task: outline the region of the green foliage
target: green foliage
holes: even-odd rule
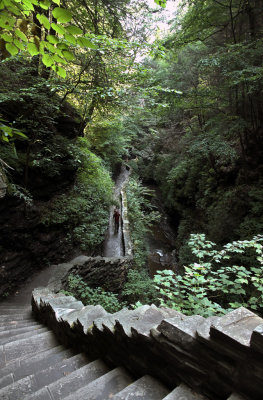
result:
[[[72,44],[78,47],[87,48],[94,48],[94,45],[83,37],[83,31],[78,27],[74,25],[64,25],[71,21],[72,17],[72,13],[67,9],[60,7],[54,7],[54,3],[59,5],[59,0],[48,1],[28,0],[19,3],[15,0],[6,0],[0,2],[0,24],[1,30],[0,34],[1,46],[4,45],[7,52],[3,52],[5,58],[9,56],[16,56],[20,51],[27,50],[32,57],[39,54],[41,55],[43,64],[47,67],[51,67],[62,78],[66,78],[66,70],[58,64],[67,64],[69,59],[68,54],[72,60],[74,56],[70,49]],[[41,30],[47,34],[41,35]],[[50,35],[51,32],[58,35]],[[46,35],[48,42],[44,39]]]
[[[159,5],[164,8],[166,7],[166,0],[155,0],[155,3]]]
[[[0,118],[0,141],[4,142],[8,143],[6,142],[12,141],[16,139],[24,140],[27,139],[27,136],[21,132],[21,131],[16,128],[5,124],[9,121],[4,120],[6,119]]]
[[[128,204],[128,216],[130,224],[130,230],[133,242],[134,260],[137,267],[140,268],[145,265],[147,252],[146,249],[146,244],[144,239],[146,234],[151,226],[151,224],[159,218],[159,212],[153,211],[150,202],[147,198],[147,196],[151,196],[151,191],[142,185],[138,179],[130,178],[126,188]]]
[[[155,287],[153,280],[149,276],[146,270],[141,269],[139,270],[131,270],[128,272],[127,281],[123,289],[122,294],[129,304],[136,304],[138,301],[141,304],[151,304],[153,303],[158,304],[158,293]]]
[[[116,115],[114,118],[100,120],[95,122],[91,125],[88,137],[92,150],[104,160],[106,164],[109,168],[114,169],[114,166],[121,162],[123,156],[128,156],[128,147],[131,143],[132,135],[129,135],[124,129],[121,116]]]
[[[56,197],[50,204],[49,209],[45,211],[42,218],[42,222],[48,225],[57,224],[62,224],[68,233],[68,240],[76,245],[79,245],[82,250],[91,251],[96,246],[102,243],[108,223],[108,210],[112,200],[112,192],[113,184],[107,170],[103,167],[100,159],[88,149],[87,141],[83,138],[79,138],[78,146],[75,150],[80,165],[74,185],[69,191]]]
[[[83,302],[84,305],[100,305],[107,311],[111,313],[115,313],[127,305],[123,302],[120,302],[117,295],[111,292],[105,292],[101,287],[96,288],[92,288],[87,285],[81,276],[72,274],[68,275],[68,281],[66,285],[68,289],[61,292],[67,295],[72,296]]]
[[[221,250],[217,250],[215,243],[207,241],[204,234],[192,234],[188,243],[191,250],[197,261],[184,268],[184,275],[176,275],[171,271],[157,271],[160,273],[153,278],[159,291],[161,305],[179,310],[188,315],[197,314],[205,316],[224,313],[241,306],[249,308],[262,314],[263,310],[263,236],[259,235],[250,240],[236,241],[224,245]],[[242,255],[251,249],[255,251],[253,255],[254,261],[253,265],[249,268],[242,265],[235,265],[236,256]]]

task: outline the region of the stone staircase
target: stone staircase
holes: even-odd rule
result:
[[[100,306],[85,306],[73,297],[55,293],[48,288],[34,289],[32,296],[32,307],[0,303],[0,400],[129,400],[262,400],[263,392],[263,320],[255,314],[242,307],[221,317],[185,316],[178,311],[146,305],[134,310],[125,309],[113,314],[108,313]]]
[[[55,335],[51,330],[35,320],[29,307],[15,306],[2,303],[0,309],[0,400],[7,400],[76,400],[80,399],[93,400],[125,400],[139,399],[150,400],[157,400],[161,399],[170,400],[191,400],[204,399],[204,397],[195,393],[185,385],[181,385],[171,392],[158,380],[148,375],[135,378],[122,367],[107,366],[101,359],[90,359],[89,355],[60,345]],[[69,304],[71,309],[79,309],[79,302]]]

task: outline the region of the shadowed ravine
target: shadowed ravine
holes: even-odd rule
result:
[[[104,257],[119,257],[124,255],[123,243],[122,228],[122,224],[120,223],[119,231],[116,234],[114,231],[114,226],[113,213],[115,206],[111,206],[110,208],[109,225],[105,240],[103,254]],[[120,212],[122,215],[121,201],[120,196],[121,190],[123,186],[127,181],[130,174],[130,169],[124,165],[121,167],[121,171],[116,181],[114,192],[114,198],[120,205]]]

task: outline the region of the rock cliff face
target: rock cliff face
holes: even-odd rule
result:
[[[53,96],[45,81],[30,75],[30,69],[23,73],[23,66],[18,63],[14,66],[11,64],[0,68],[0,115],[7,125],[15,127],[27,134],[28,140],[15,141],[16,152],[12,144],[0,142],[0,296],[6,295],[19,283],[35,271],[50,263],[62,262],[67,257],[74,255],[73,249],[66,245],[65,239],[67,232],[63,231],[63,226],[54,225],[47,228],[41,221],[42,212],[47,209],[50,200],[56,195],[70,188],[74,181],[78,165],[74,151],[74,144],[76,137],[80,135],[81,119],[72,107],[66,103],[61,106],[59,98]]]

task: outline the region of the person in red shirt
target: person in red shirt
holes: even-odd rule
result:
[[[118,209],[119,208],[115,208],[113,215],[114,223],[115,224],[114,227],[114,232],[117,233],[119,229],[119,227],[120,213]]]

